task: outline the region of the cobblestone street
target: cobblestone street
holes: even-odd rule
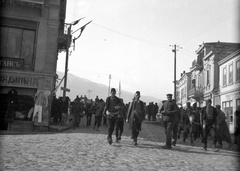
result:
[[[201,147],[195,147],[184,145],[178,145],[170,150],[162,149],[161,147],[165,143],[160,141],[151,141],[146,138],[139,138],[139,145],[134,147],[131,143],[132,141],[128,135],[129,131],[125,127],[125,133],[120,142],[109,145],[106,139],[106,127],[102,126],[100,131],[96,131],[89,127],[89,129],[83,126],[75,130],[68,130],[61,133],[32,134],[18,135],[0,135],[1,143],[1,170],[85,170],[167,170],[176,170],[180,171],[187,170],[234,170],[232,171],[239,170],[238,161],[239,163],[239,157],[238,153],[233,151],[221,150],[218,152],[213,152],[210,147],[208,151],[203,151]],[[147,125],[148,124],[144,124],[143,128]],[[144,135],[144,131],[142,131],[142,135]]]

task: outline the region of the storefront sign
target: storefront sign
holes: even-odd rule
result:
[[[238,92],[225,95],[226,100],[231,100],[240,98],[240,91]]]
[[[5,74],[0,74],[0,86],[18,87],[31,88],[35,88],[43,90],[52,90],[53,84],[53,79],[52,79],[49,77],[45,76],[41,76],[29,74],[23,74],[3,73]]]
[[[0,68],[4,68],[15,69],[21,69],[21,71],[24,67],[24,61],[23,59],[9,58],[0,58]]]
[[[31,87],[37,87],[35,88],[39,87],[39,82],[41,78],[28,76],[14,76],[0,75],[0,85],[3,86],[14,86]]]

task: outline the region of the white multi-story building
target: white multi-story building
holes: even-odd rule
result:
[[[208,43],[203,43],[199,48],[196,53],[201,56],[202,56],[203,63],[203,67],[204,83],[203,87],[204,91],[203,100],[205,101],[209,99],[212,99],[212,105],[214,106],[220,104],[219,89],[219,69],[218,62],[226,57],[238,49],[239,49],[240,45],[239,43],[235,43],[217,42],[212,42]]]
[[[181,73],[181,78],[179,80],[178,79],[176,84],[177,92],[177,96],[176,100],[177,104],[181,105],[181,106],[185,107],[187,102],[190,99],[188,98],[189,96],[190,82],[191,72],[187,72],[183,71],[185,72]]]
[[[240,49],[218,62],[219,66],[219,80],[220,98],[222,109],[224,112],[226,116],[230,131],[232,134],[234,131],[236,117],[235,119],[234,113],[236,110],[237,106],[240,106]]]

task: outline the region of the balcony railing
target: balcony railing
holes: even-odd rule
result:
[[[190,89],[189,94],[190,96],[195,97],[202,97],[204,92],[204,88],[199,86],[200,87],[196,86],[198,87],[194,87]]]

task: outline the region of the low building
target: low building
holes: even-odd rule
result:
[[[236,123],[236,118],[234,114],[236,110],[237,106],[240,106],[240,50],[238,50],[218,62],[219,66],[219,82],[220,88],[219,86],[220,94],[220,103],[225,114],[227,118],[227,122],[229,126],[230,132],[233,134]]]
[[[177,79],[176,85],[176,89],[177,95],[176,102],[177,104],[183,106],[181,107],[185,107],[187,102],[188,102],[189,98],[189,93],[191,77],[191,72],[186,72],[184,70],[182,74],[181,72],[181,77],[178,81]]]

